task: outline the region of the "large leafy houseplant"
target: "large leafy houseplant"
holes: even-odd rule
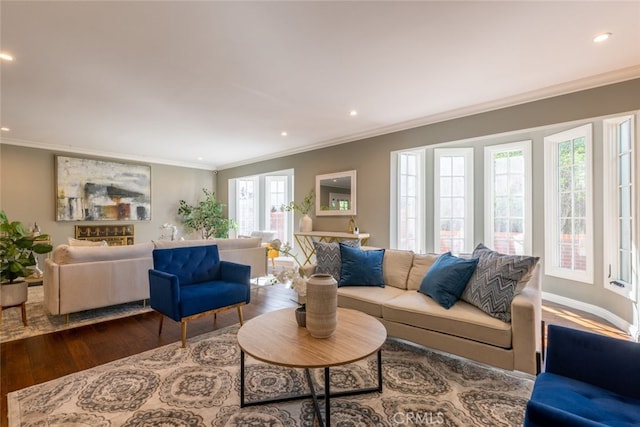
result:
[[[5,284],[12,284],[21,278],[25,278],[31,275],[33,271],[32,267],[37,264],[35,254],[44,254],[52,251],[52,245],[46,243],[38,242],[39,239],[48,239],[47,235],[34,236],[23,224],[17,221],[9,221],[5,212],[0,210],[0,283]]]
[[[194,231],[200,231],[203,239],[208,239],[212,237],[221,238],[227,238],[231,229],[237,229],[237,223],[233,220],[224,217],[224,204],[218,201],[215,196],[215,192],[211,192],[206,189],[202,189],[206,197],[195,205],[188,204],[185,200],[180,200],[178,210],[178,214],[187,232]]]

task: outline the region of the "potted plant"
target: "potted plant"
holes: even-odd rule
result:
[[[2,285],[0,300],[3,307],[19,305],[27,300],[27,283],[25,279],[33,273],[32,267],[37,264],[35,254],[44,254],[52,251],[52,245],[45,243],[38,242],[39,239],[48,239],[47,235],[42,234],[35,236],[21,223],[17,221],[9,221],[5,212],[0,210],[0,285]]]
[[[294,201],[292,201],[287,204],[282,206],[283,210],[287,212],[294,211],[299,213],[303,215],[299,223],[299,230],[302,232],[308,232],[312,231],[312,218],[308,215],[311,210],[313,206],[314,193],[312,189],[304,198],[301,203],[297,203]]]
[[[225,205],[216,200],[214,192],[203,189],[205,198],[196,205],[190,205],[184,200],[180,200],[179,204],[178,213],[187,232],[194,231],[200,231],[203,239],[208,239],[212,237],[221,238],[227,238],[229,234],[229,229],[237,229],[238,225],[235,221],[224,217],[223,213]]]

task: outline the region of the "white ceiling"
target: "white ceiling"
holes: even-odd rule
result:
[[[12,129],[2,133],[3,142],[87,154],[211,169],[218,169],[407,128],[439,120],[640,76],[640,1],[570,1],[364,2],[316,2],[112,1],[108,2],[0,1],[1,49],[15,55],[15,61],[1,63],[1,125]],[[596,45],[591,38],[602,31],[614,33],[607,43]],[[348,114],[354,108],[359,112],[354,118]]]

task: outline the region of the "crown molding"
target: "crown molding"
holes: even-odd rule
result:
[[[63,145],[44,143],[18,139],[3,137],[0,140],[0,145],[13,145],[50,151],[85,155],[95,157],[107,158],[132,161],[142,163],[150,163],[204,170],[212,171],[216,168],[211,164],[198,163],[180,162],[168,159],[160,158],[156,158],[148,156],[140,156],[117,152],[113,152],[100,150],[86,149],[74,146]]]
[[[640,78],[640,65],[638,65],[569,82],[551,86],[513,96],[439,113],[413,120],[407,121],[325,141],[320,141],[306,146],[248,160],[218,166],[218,170],[228,169],[300,153],[356,141],[442,122],[533,102],[613,84],[634,79]]]

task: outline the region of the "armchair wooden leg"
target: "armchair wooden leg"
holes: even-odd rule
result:
[[[239,319],[240,324],[243,325],[243,319],[242,308],[243,307],[239,306],[237,308]]]
[[[158,335],[161,335],[162,330],[163,326],[163,322],[164,316],[163,314],[160,314],[160,319],[159,324]]]
[[[182,348],[186,348],[186,343],[187,325],[187,321],[183,319],[181,322],[181,330],[182,344]]]

